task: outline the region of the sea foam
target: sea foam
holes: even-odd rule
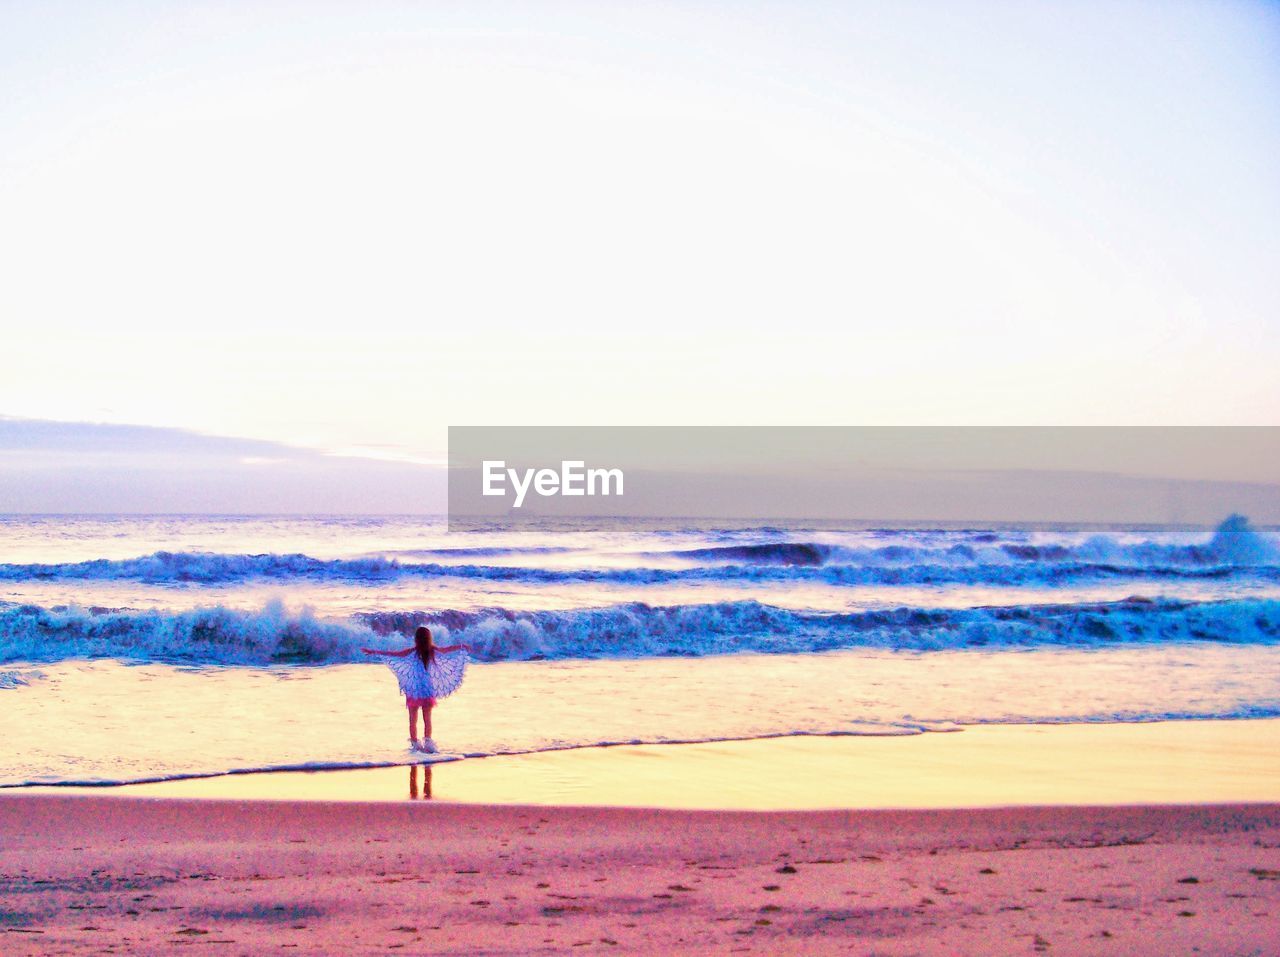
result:
[[[418,624],[430,624],[439,643],[465,642],[478,660],[506,660],[713,655],[747,651],[800,653],[864,647],[914,651],[952,649],[1053,646],[1083,647],[1138,643],[1222,642],[1240,644],[1270,644],[1280,640],[1280,600],[1250,599],[1196,602],[1136,598],[1117,602],[1018,605],[959,609],[909,607],[841,613],[797,611],[750,600],[662,606],[633,602],[596,608],[532,611],[503,609],[372,612],[344,620],[319,618],[306,609],[291,611],[277,601],[256,612],[214,606],[179,612],[14,606],[0,609],[0,661],[38,661],[110,657],[141,660],[237,664],[320,664],[362,660],[362,646],[403,647]]]
[[[1280,550],[1274,541],[1254,530],[1242,516],[1234,515],[1222,523],[1207,542],[1194,544],[1122,540],[1102,534],[1074,544],[991,541],[980,535],[934,546],[897,544],[871,547],[788,540],[639,553],[662,561],[652,568],[644,565],[571,567],[441,562],[412,562],[382,556],[322,559],[299,553],[228,554],[160,551],[136,558],[77,562],[0,564],[0,581],[132,581],[203,586],[249,582],[332,581],[372,584],[413,579],[447,578],[537,584],[582,583],[653,584],[735,582],[814,582],[835,585],[915,584],[1048,585],[1080,580],[1130,578],[1150,581],[1244,576],[1280,582]],[[501,548],[416,551],[423,556],[481,557],[533,553]],[[570,551],[554,547],[541,550],[548,553]]]

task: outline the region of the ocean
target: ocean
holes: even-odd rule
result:
[[[0,516],[0,786],[121,783],[269,769],[358,767],[410,763],[404,707],[389,669],[359,653],[360,646],[404,647],[417,624],[429,624],[441,643],[466,642],[474,651],[465,685],[435,710],[435,738],[445,752],[469,757],[623,743],[730,740],[789,735],[961,733],[974,724],[1144,721],[1280,716],[1280,533],[1232,515],[1215,528],[1136,526],[577,520],[521,527],[424,517]]]

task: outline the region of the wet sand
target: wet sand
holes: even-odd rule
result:
[[[932,808],[1025,805],[1179,804],[1280,801],[1280,719],[1230,721],[1178,721],[1134,724],[973,726],[958,732],[895,737],[794,737],[694,745],[619,746],[456,761],[414,771],[404,767],[337,771],[234,775],[132,786],[111,791],[135,796],[346,801],[404,800],[412,797],[470,803],[664,807],[680,809],[750,809]]]

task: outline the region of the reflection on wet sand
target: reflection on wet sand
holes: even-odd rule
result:
[[[415,800],[419,799],[426,800],[432,799],[432,766],[412,764],[409,767],[409,800]],[[421,772],[421,792],[419,786],[419,776]]]

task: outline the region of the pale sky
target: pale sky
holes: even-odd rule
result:
[[[5,347],[0,416],[154,426],[415,460],[438,459],[450,424],[1280,424],[1280,5],[1260,2],[610,3],[9,3],[0,5],[0,311]]]

